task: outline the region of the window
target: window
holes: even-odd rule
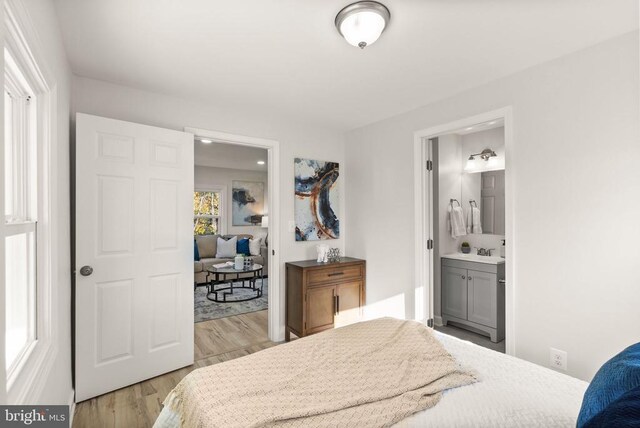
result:
[[[194,192],[194,235],[201,235],[220,234],[224,233],[222,217],[223,209],[223,189],[215,189],[211,190],[199,190]]]
[[[6,329],[5,344],[6,369],[9,378],[27,356],[35,343],[37,336],[37,310],[36,306],[37,274],[36,250],[38,239],[37,227],[38,213],[38,174],[36,104],[36,98],[24,75],[9,52],[5,48],[5,76],[4,99],[5,119],[4,170],[5,192],[5,278],[6,290],[5,303]]]

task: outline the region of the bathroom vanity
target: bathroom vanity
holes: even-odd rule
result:
[[[442,256],[441,265],[442,321],[445,326],[450,322],[454,322],[457,326],[471,330],[478,330],[489,334],[492,342],[500,342],[505,338],[505,258],[456,253]]]

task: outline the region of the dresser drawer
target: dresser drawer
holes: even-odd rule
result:
[[[358,279],[362,277],[362,265],[357,265],[355,266],[338,266],[321,269],[315,269],[308,272],[307,281],[308,285],[320,284],[335,281]]]

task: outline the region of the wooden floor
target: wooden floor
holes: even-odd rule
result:
[[[184,368],[77,404],[73,421],[73,428],[120,427],[124,428],[151,427],[161,410],[161,403],[173,387],[186,375],[194,369],[241,357],[275,345],[276,343],[269,341],[267,334],[267,310],[194,324],[195,326],[195,364]]]

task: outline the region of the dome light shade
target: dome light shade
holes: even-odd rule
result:
[[[380,3],[373,1],[360,1],[347,6],[340,11],[336,17],[335,22],[336,28],[349,44],[359,47],[362,49],[374,43],[380,36],[388,24],[390,19],[390,13],[388,9]]]

